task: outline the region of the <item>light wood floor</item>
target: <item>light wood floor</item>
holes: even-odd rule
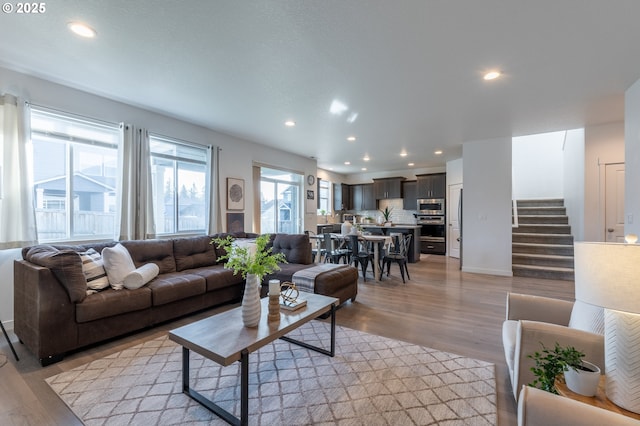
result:
[[[505,313],[506,292],[518,292],[573,300],[574,288],[573,282],[514,277],[505,277],[460,273],[458,260],[441,256],[423,255],[419,263],[409,265],[411,280],[403,285],[396,265],[392,265],[391,276],[379,284],[370,279],[365,283],[360,277],[358,297],[355,303],[347,302],[337,313],[337,324],[363,331],[487,361],[496,364],[499,425],[516,425],[516,405],[512,396],[501,341],[501,326]],[[81,424],[44,382],[45,378],[160,335],[175,327],[212,314],[228,306],[195,315],[69,355],[60,363],[42,368],[28,351],[18,343],[14,343],[20,357],[19,363],[15,361],[4,339],[0,338],[0,363],[6,358],[7,362],[0,369],[0,425],[77,425]]]

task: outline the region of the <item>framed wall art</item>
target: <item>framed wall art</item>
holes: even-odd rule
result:
[[[244,210],[245,201],[244,184],[244,180],[237,178],[227,178],[227,210]]]
[[[227,232],[231,233],[244,232],[244,213],[227,213]]]

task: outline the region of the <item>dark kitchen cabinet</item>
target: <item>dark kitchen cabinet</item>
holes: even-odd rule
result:
[[[417,210],[417,181],[402,181],[403,205],[403,210]]]
[[[376,210],[376,200],[374,196],[374,191],[373,184],[357,184],[350,186],[351,203],[350,208],[352,210]]]
[[[339,183],[333,183],[333,207],[335,211],[340,211],[349,210],[351,207],[350,185]]]
[[[395,177],[389,178],[374,179],[373,187],[375,199],[389,199],[402,198],[402,183],[405,178],[399,177]]]
[[[419,199],[446,198],[446,173],[437,173],[435,174],[417,175],[417,198]]]

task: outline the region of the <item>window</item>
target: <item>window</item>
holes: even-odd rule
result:
[[[36,209],[36,222],[39,241],[77,240],[103,238],[112,238],[115,232],[115,223],[117,156],[119,133],[117,125],[57,113],[32,107],[31,116],[31,136],[33,145],[34,193]]]
[[[280,170],[271,169],[262,167],[260,171],[261,217],[261,233],[300,233],[302,228],[301,211],[301,192],[303,175]]]
[[[208,196],[206,183],[209,175],[208,160],[208,148],[189,144],[150,134],[150,145],[154,212],[157,234],[173,234],[190,232],[205,232]]]
[[[326,213],[331,213],[331,182],[326,180],[320,179],[318,188],[319,194],[318,210],[319,215],[323,209]]]

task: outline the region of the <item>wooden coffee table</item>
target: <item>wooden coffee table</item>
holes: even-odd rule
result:
[[[248,425],[249,354],[279,338],[332,357],[335,355],[335,311],[340,299],[311,293],[304,293],[302,297],[307,300],[307,306],[293,312],[281,310],[281,318],[279,322],[267,322],[268,298],[262,298],[262,315],[258,327],[248,328],[243,326],[240,306],[173,330],[169,332],[169,339],[183,346],[183,359],[182,372],[183,392],[229,423],[235,425]],[[189,351],[193,351],[223,366],[227,366],[236,361],[240,361],[241,413],[239,418],[205,397],[189,386]],[[329,311],[331,319],[330,346],[329,350],[287,337],[286,334],[315,318]]]

